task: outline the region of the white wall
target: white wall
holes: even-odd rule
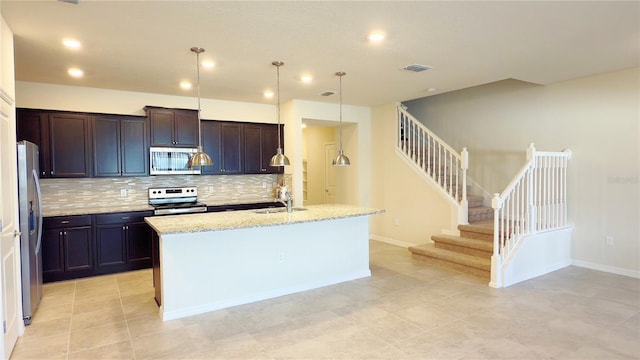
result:
[[[509,80],[408,102],[408,111],[456,149],[468,147],[470,154],[470,176],[490,192],[501,192],[524,161],[524,152],[528,144],[533,142],[538,150],[559,151],[569,147],[574,154],[569,164],[568,181],[569,219],[575,226],[572,248],[572,256],[574,264],[634,276],[640,276],[640,198],[639,183],[640,161],[640,109],[639,68],[625,70],[572,80],[545,86],[538,86],[513,80]],[[614,237],[614,246],[607,246],[604,241],[607,234]]]

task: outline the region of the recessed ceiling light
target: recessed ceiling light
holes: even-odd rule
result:
[[[265,98],[273,98],[274,94],[273,91],[269,90],[265,90],[267,91],[263,91],[265,92],[263,93]]]
[[[304,83],[310,83],[313,79],[313,77],[309,75],[305,75],[301,76],[301,81]]]
[[[190,82],[186,81],[182,81],[180,84],[180,87],[185,90],[188,90],[192,88],[192,84]]]
[[[433,88],[428,88],[427,91],[430,92],[436,92],[437,90],[437,88],[435,88],[431,87]]]
[[[70,76],[78,78],[83,76],[84,75],[84,71],[80,69],[76,68],[70,68],[69,70],[68,68],[68,73]]]
[[[306,123],[302,123],[301,126],[302,129],[304,129],[308,126],[307,125]]]
[[[369,34],[369,40],[374,43],[381,42],[385,37],[384,33],[377,31]]]
[[[73,49],[77,49],[81,47],[81,43],[77,40],[73,39],[64,39],[63,41],[63,45],[68,48]]]
[[[203,67],[207,68],[211,68],[215,67],[215,63],[211,61],[203,61],[202,64]]]

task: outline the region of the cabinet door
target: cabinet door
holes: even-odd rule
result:
[[[284,167],[274,167],[269,165],[272,156],[276,154],[278,146],[278,129],[277,125],[264,125],[262,129],[262,141],[261,145],[262,155],[262,169],[265,169],[264,173],[280,174],[284,173]],[[281,145],[284,152],[284,146],[283,137],[281,136]],[[281,130],[281,134],[282,136],[282,127]]]
[[[121,172],[121,163],[120,120],[116,118],[101,117],[94,119],[93,126],[94,162],[94,175],[97,177],[120,176]]]
[[[174,134],[174,145],[180,147],[196,147],[198,144],[198,122],[197,111],[180,110],[176,110],[174,116],[175,121]]]
[[[41,243],[42,245],[43,277],[45,282],[51,281],[51,277],[64,272],[63,241],[64,234],[62,229],[45,229],[42,233],[42,239]]]
[[[116,224],[112,225],[102,225],[96,226],[97,268],[119,265],[124,265],[126,262],[126,245],[125,240],[126,226],[122,224]]]
[[[266,172],[266,168],[263,168],[262,163],[262,128],[258,125],[244,125],[243,133],[244,137],[244,173],[249,174],[257,174]]]
[[[45,126],[47,123],[47,114],[41,111],[37,111],[29,109],[17,109],[17,122],[16,126],[17,136],[17,141],[26,140],[38,145],[39,149],[39,161],[40,177],[48,177],[50,172],[50,162],[44,160],[50,157],[48,148],[49,144],[48,137],[49,133]],[[44,126],[46,131],[47,132],[42,132]],[[45,136],[47,137],[45,142]]]
[[[128,261],[131,266],[142,266],[147,267],[151,265],[151,230],[150,226],[143,222],[133,223],[127,224],[128,252]]]
[[[50,114],[48,119],[50,134],[51,170],[50,175],[54,177],[91,177],[90,158],[90,146],[89,116],[76,114]]]
[[[64,229],[64,249],[65,271],[84,270],[91,269],[93,268],[92,251],[92,237],[90,225],[85,227],[80,227]]]
[[[221,163],[221,172],[224,174],[239,174],[243,173],[242,160],[242,125],[234,123],[221,123],[221,142],[222,146]]]
[[[144,118],[134,119],[121,119],[121,131],[120,135],[121,143],[121,174],[124,176],[144,176],[148,175],[149,169],[147,139],[147,123]]]
[[[221,152],[222,148],[221,143],[221,126],[219,121],[202,121],[201,125],[202,135],[202,144],[204,152],[210,156],[213,162],[213,166],[206,166],[201,169],[201,174],[206,175],[214,175],[221,174]]]
[[[174,111],[163,109],[148,110],[148,114],[150,122],[151,146],[173,146],[174,144],[173,136],[174,122]]]

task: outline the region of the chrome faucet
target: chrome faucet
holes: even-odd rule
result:
[[[287,190],[284,194],[285,200],[282,199],[282,193],[280,197],[273,200],[276,202],[279,202],[286,206],[287,212],[291,214],[293,210],[292,199],[290,192]]]

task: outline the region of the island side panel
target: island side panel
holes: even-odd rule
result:
[[[162,289],[161,316],[163,320],[174,319],[293,293],[369,276],[369,231],[368,216],[355,217],[275,226],[219,231],[161,235],[160,246]]]

